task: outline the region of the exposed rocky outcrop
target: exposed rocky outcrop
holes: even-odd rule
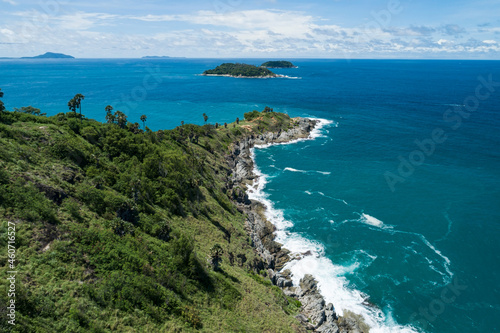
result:
[[[293,127],[287,131],[269,132],[262,134],[252,134],[247,136],[242,140],[234,144],[231,153],[227,158],[228,163],[232,171],[229,182],[233,200],[238,204],[240,209],[247,214],[248,218],[246,222],[246,226],[256,251],[261,257],[267,268],[280,270],[289,259],[288,255],[289,251],[281,248],[281,244],[274,241],[274,235],[275,227],[264,216],[265,208],[260,202],[249,200],[248,196],[245,191],[246,187],[252,185],[256,177],[254,173],[254,164],[251,153],[251,148],[258,146],[281,143],[286,143],[295,140],[308,138],[318,121],[305,118],[295,118]]]
[[[281,288],[286,294],[299,300],[302,304],[301,313],[296,317],[307,330],[327,333],[368,332],[367,329],[361,330],[355,319],[350,318],[346,319],[337,317],[332,303],[326,304],[318,289],[316,280],[310,275],[306,275],[300,282],[300,286],[294,286],[288,270],[280,272],[286,263],[290,260],[289,251],[285,249],[278,243],[274,241],[274,235],[275,227],[265,218],[265,207],[262,203],[249,199],[245,191],[248,186],[252,186],[257,177],[254,173],[254,164],[250,150],[255,146],[284,143],[308,137],[319,121],[305,118],[294,118],[295,126],[288,130],[255,135],[249,135],[242,140],[234,144],[232,151],[227,160],[232,172],[229,182],[233,198],[240,210],[247,214],[246,226],[254,247],[262,259],[264,267],[256,267],[260,269],[264,268],[268,269],[268,275],[273,284]]]

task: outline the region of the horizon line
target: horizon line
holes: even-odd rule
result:
[[[137,59],[152,60],[184,59],[228,59],[285,59],[308,60],[343,60],[347,61],[356,60],[404,60],[413,61],[417,60],[428,61],[434,60],[451,61],[500,61],[500,59],[468,58],[360,58],[348,58],[344,57],[340,58],[305,57],[227,57],[196,57],[174,56],[153,56],[131,57],[84,57],[80,58],[76,57],[70,58],[39,58],[22,56],[24,57],[12,57],[0,56],[0,60],[61,60],[65,61],[80,60],[99,60],[130,59],[139,60]]]

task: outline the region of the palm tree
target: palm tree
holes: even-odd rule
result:
[[[145,123],[147,119],[147,116],[145,115],[141,115],[140,119],[143,123],[143,128],[145,128]]]
[[[206,125],[207,119],[208,121],[208,116],[204,113],[203,112],[203,117]]]
[[[185,125],[184,124],[184,121],[181,121],[181,126]]]
[[[210,250],[210,255],[211,263],[213,267],[214,271],[218,271],[220,266],[220,264],[222,261],[222,257],[223,251],[222,247],[218,244],[215,244]]]
[[[76,109],[77,107],[76,102],[74,98],[72,98],[68,103],[69,110],[74,112],[76,116]]]
[[[238,116],[236,119],[236,123],[239,124],[239,120],[240,121]]]
[[[105,107],[106,115],[105,120],[106,118],[107,123],[114,123],[116,117],[114,116],[112,112],[113,108],[111,105],[109,105]]]
[[[5,110],[5,107],[3,102],[1,100],[0,102],[0,112]],[[3,98],[4,94],[1,90],[1,87],[0,89],[0,98]]]
[[[121,128],[125,128],[125,127],[127,123],[127,116],[122,112],[118,110],[117,110],[114,115],[116,118],[117,123]]]
[[[76,94],[74,98],[76,106],[77,107],[79,108],[80,120],[82,121],[81,107],[81,103],[83,99],[84,101],[85,96],[79,93],[77,94]]]

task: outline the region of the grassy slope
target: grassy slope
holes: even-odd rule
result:
[[[292,317],[300,305],[287,298],[265,278],[252,271],[259,259],[250,245],[244,227],[244,217],[230,201],[240,190],[227,188],[228,170],[224,160],[231,143],[247,133],[292,126],[288,116],[273,113],[252,121],[217,129],[188,125],[170,131],[144,132],[85,119],[81,125],[73,114],[61,114],[49,118],[16,113],[1,112],[0,124],[0,276],[7,276],[7,221],[16,221],[17,275],[16,305],[17,309],[17,324],[12,332],[145,332],[196,331],[287,332],[297,330],[297,321]],[[210,249],[216,243],[222,244],[224,255],[221,272],[215,272],[206,265]],[[0,308],[5,309],[8,299],[3,291],[0,295]],[[0,331],[7,331],[12,328],[5,323],[3,313]]]

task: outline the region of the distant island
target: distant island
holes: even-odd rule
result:
[[[162,56],[144,56],[140,59],[185,59],[185,57],[178,57]]]
[[[142,59],[167,59],[172,57],[166,56],[143,56]]]
[[[213,69],[204,71],[202,75],[209,76],[226,76],[233,77],[256,78],[266,78],[279,77],[281,76],[274,73],[266,68],[257,66],[239,63],[224,63]]]
[[[61,54],[63,53],[57,53],[47,52],[44,54],[32,57],[21,57],[21,59],[74,59],[74,57],[69,55]]]
[[[269,61],[262,64],[261,67],[268,68],[297,68],[297,66],[293,65],[291,62],[287,61]]]

